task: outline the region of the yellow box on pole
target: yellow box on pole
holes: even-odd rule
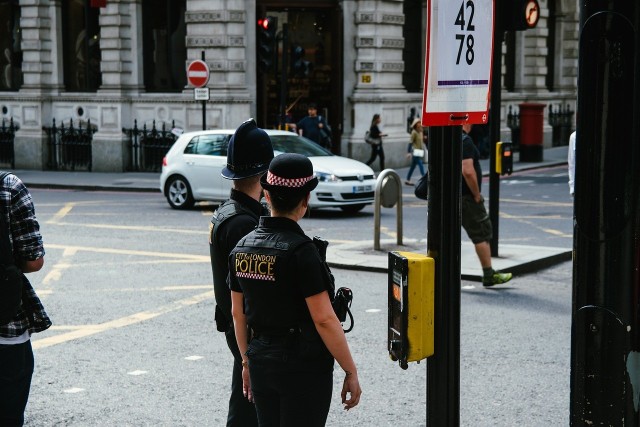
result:
[[[392,360],[398,360],[402,369],[407,369],[409,362],[419,361],[434,354],[434,301],[435,263],[434,259],[423,254],[398,251],[389,253],[388,284],[388,349]]]

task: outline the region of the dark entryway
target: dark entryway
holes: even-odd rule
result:
[[[333,152],[339,152],[343,118],[342,93],[342,15],[335,1],[317,1],[313,3],[313,8],[287,1],[289,2],[263,2],[258,4],[257,11],[258,20],[270,15],[278,19],[277,40],[277,58],[267,72],[258,72],[258,124],[267,128],[283,128],[285,124],[296,123],[307,115],[307,107],[309,103],[316,103],[318,107],[318,114],[324,116],[332,128]],[[287,25],[287,51],[283,53],[283,29]],[[283,79],[283,54],[286,55],[285,62],[286,68]],[[282,97],[282,85],[284,79],[285,86],[284,103]]]

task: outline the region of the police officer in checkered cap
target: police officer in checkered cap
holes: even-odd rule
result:
[[[312,240],[305,235],[297,222],[304,217],[309,205],[310,193],[318,184],[310,159],[298,154],[282,154],[274,158],[261,181],[272,215],[261,217],[257,228],[239,241],[229,257],[229,286],[231,290],[232,312],[238,346],[242,355],[242,372],[244,392],[248,400],[255,402],[260,425],[283,425],[325,426],[331,400],[335,360],[345,373],[341,394],[344,409],[351,409],[359,403],[361,392],[356,366],[353,360],[341,325],[331,305],[334,294],[334,287],[329,270]],[[253,333],[250,340],[247,331],[249,327]]]
[[[261,203],[262,191],[259,179],[267,170],[270,163],[274,156],[271,140],[265,131],[259,128],[253,119],[249,119],[239,126],[230,140],[228,148],[227,165],[222,171],[222,177],[234,181],[229,200],[220,205],[213,215],[210,226],[210,251],[216,303],[215,320],[218,331],[225,333],[228,346],[234,357],[231,392],[227,422],[227,426],[249,427],[258,425],[255,406],[242,395],[242,358],[236,342],[232,319],[230,294],[227,282],[228,269],[227,262],[229,254],[240,238],[255,228],[260,216],[268,213]]]

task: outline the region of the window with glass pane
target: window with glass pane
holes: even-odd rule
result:
[[[227,154],[228,138],[230,137],[227,135],[204,135],[199,137],[197,148],[197,154],[217,156],[226,156]]]
[[[0,0],[0,90],[5,91],[18,91],[22,83],[22,60],[20,22],[20,9],[18,0]]]
[[[180,92],[186,87],[186,29],[185,22],[186,0],[143,0],[143,52],[144,82],[147,92]]]
[[[102,83],[102,77],[100,69],[100,63],[101,59],[99,18],[100,8],[90,7],[90,0],[67,0],[62,2],[63,51],[64,83],[67,91],[90,92],[96,92]]]

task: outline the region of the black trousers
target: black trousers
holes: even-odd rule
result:
[[[247,354],[249,361],[251,384],[260,426],[265,427],[320,427],[325,425],[330,407],[333,383],[333,358],[319,338],[312,342],[299,335],[279,337],[257,336],[251,340]]]
[[[34,361],[31,343],[32,342],[28,341],[24,343],[15,345],[0,345],[0,426],[7,427],[22,426],[24,423],[24,412],[28,400],[32,375],[34,368]]]
[[[232,328],[225,333],[228,346],[234,357],[234,361],[232,374],[231,393],[229,401],[229,409],[227,423],[227,427],[247,427],[258,426],[258,420],[254,404],[247,399],[243,394],[242,371],[242,359],[237,344],[234,329]]]
[[[381,143],[377,145],[371,145],[372,150],[371,155],[369,159],[365,164],[370,165],[375,161],[376,157],[380,157],[380,169],[381,171],[385,169],[384,160],[385,162],[385,157],[383,147],[382,148],[382,143]]]

